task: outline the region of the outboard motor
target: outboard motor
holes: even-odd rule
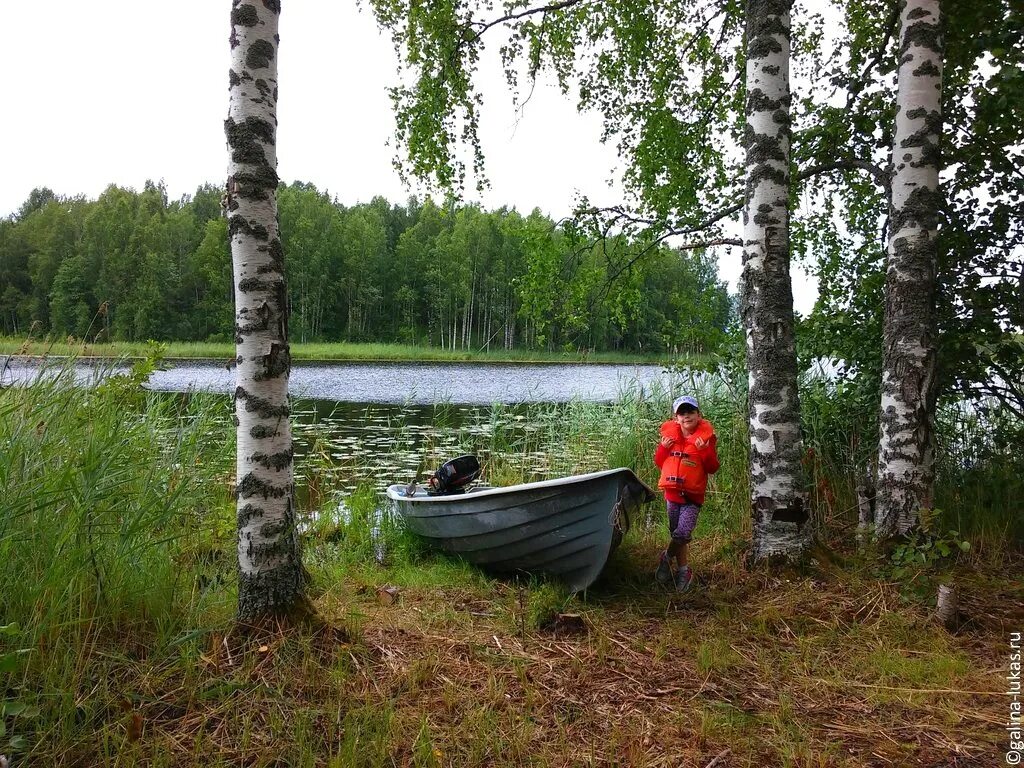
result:
[[[429,478],[427,492],[429,496],[446,495],[464,493],[468,485],[478,478],[481,472],[480,462],[474,455],[463,455],[449,461],[444,464]]]

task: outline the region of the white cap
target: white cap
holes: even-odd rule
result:
[[[675,399],[672,405],[672,415],[676,414],[682,405],[690,405],[695,409],[699,410],[699,407],[697,399],[691,396],[682,396]]]

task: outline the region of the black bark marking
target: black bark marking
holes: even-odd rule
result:
[[[267,40],[257,39],[250,46],[246,53],[246,57],[245,61],[247,66],[253,69],[259,69],[269,67],[275,55],[274,45]]]
[[[759,208],[758,212],[754,216],[754,222],[760,226],[765,226],[776,225],[781,223],[778,216],[779,211],[774,207],[763,203]]]
[[[265,523],[259,527],[258,531],[260,535],[266,538],[273,538],[279,536],[288,530],[289,524],[287,520],[280,520],[278,521]],[[274,546],[267,546],[265,551],[277,553],[281,550],[278,550],[279,544]]]
[[[289,483],[282,485],[272,484],[258,477],[253,473],[249,473],[237,484],[235,494],[238,499],[246,499],[259,496],[267,500],[271,498],[282,498],[290,493],[291,487]]]
[[[259,18],[257,10],[253,5],[246,4],[237,6],[231,11],[231,24],[246,27],[255,27],[259,22]]]
[[[240,529],[239,544],[258,571],[250,574],[239,569],[239,619],[243,621],[262,619],[268,616],[285,616],[302,613],[306,605],[303,592],[308,577],[301,563],[301,548],[295,521],[293,498],[289,493],[286,509],[280,522],[267,522],[260,526],[258,533],[270,541],[255,543],[251,533]]]
[[[275,141],[275,127],[268,122],[262,119],[250,116],[241,122],[237,122],[231,117],[227,118],[224,123],[225,131],[233,162],[269,168],[263,144],[273,145]],[[236,182],[240,181],[241,175],[236,173]]]
[[[267,200],[272,191],[276,190],[279,182],[279,178],[275,170],[268,165],[264,164],[256,167],[251,171],[236,173],[236,180],[239,185],[239,195],[254,200]]]
[[[747,52],[748,59],[758,59],[784,50],[775,36],[788,40],[790,36],[789,30],[780,17],[789,12],[793,0],[753,0],[747,4],[746,17],[746,27],[748,39]]]
[[[259,91],[262,98],[266,99],[271,92],[271,88],[265,79],[260,78],[255,81],[255,85]]]
[[[776,110],[783,106],[788,107],[788,99],[772,99],[759,88],[756,88],[751,90],[748,96],[746,107],[748,115],[758,112]]]
[[[240,529],[246,526],[255,518],[261,517],[266,513],[263,508],[248,503],[237,511],[237,527]]]
[[[255,317],[246,324],[235,324],[236,340],[256,332],[267,330],[270,326],[270,321],[272,316],[272,312],[268,304],[264,301],[253,311],[244,313],[247,320],[254,315]]]
[[[273,282],[265,281],[255,277],[241,279],[238,284],[238,288],[239,292],[246,293],[256,291],[272,292],[279,281]]]
[[[265,419],[286,418],[290,415],[290,410],[288,404],[276,405],[267,400],[251,394],[246,391],[242,386],[237,386],[235,392],[235,400],[245,401],[245,410],[248,412],[256,412],[260,417]]]
[[[293,450],[289,449],[275,454],[254,453],[251,459],[265,468],[280,471],[292,465],[293,457]]]
[[[808,510],[804,507],[802,499],[796,497],[791,500],[793,506],[785,507],[775,507],[770,513],[773,521],[794,523],[800,528],[808,521]]]
[[[919,46],[933,52],[938,53],[943,49],[943,38],[941,29],[938,24],[919,21],[910,25],[904,32],[899,53],[901,65],[913,46]]]
[[[284,251],[282,243],[279,238],[273,238],[269,244],[269,254],[275,267],[283,274],[284,272]]]
[[[256,373],[254,377],[257,381],[272,379],[290,372],[290,349],[287,343],[282,344],[274,343],[271,346],[271,350],[263,359],[263,371]]]
[[[762,162],[762,164],[755,166],[754,170],[750,173],[747,181],[748,187],[748,193],[751,197],[755,188],[763,181],[769,181],[785,188],[788,184],[788,173],[784,170]]]
[[[265,241],[269,239],[269,234],[264,226],[257,222],[251,222],[242,216],[232,216],[229,221],[228,230],[230,239],[237,234],[241,233],[252,237],[256,239]]]
[[[937,229],[941,221],[941,209],[943,198],[940,189],[930,189],[926,187],[918,187],[912,191],[899,209],[893,208],[890,213],[890,232],[898,233],[907,228],[914,228],[932,231]]]
[[[937,77],[941,75],[941,71],[931,59],[927,59],[918,68],[912,71],[913,76],[933,76]]]
[[[781,141],[781,136],[772,136],[758,133],[748,124],[744,134],[744,146],[747,151],[747,164],[761,165],[769,161],[774,161],[784,164],[787,159]]]
[[[277,427],[271,427],[261,424],[256,424],[250,430],[250,435],[256,439],[264,439],[278,436],[279,432]]]
[[[290,558],[286,563],[272,570],[252,574],[239,572],[239,594],[238,613],[240,621],[256,621],[268,617],[286,617],[301,609],[304,600],[303,593],[305,579],[301,563]]]

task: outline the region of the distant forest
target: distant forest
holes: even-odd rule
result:
[[[651,352],[711,351],[721,342],[730,317],[730,300],[713,258],[703,252],[650,248],[615,237],[592,243],[571,227],[557,224],[537,210],[526,216],[506,208],[488,212],[478,207],[411,198],[404,207],[379,198],[349,208],[341,205],[309,183],[279,187],[279,215],[291,305],[291,342],[333,341],[403,342],[453,349],[617,350]],[[97,200],[57,197],[48,189],[35,189],[16,214],[0,221],[0,330],[4,335],[105,340],[229,341],[234,335],[231,259],[219,188],[204,184],[194,195],[170,202],[164,186],[148,182],[141,192],[110,185]]]

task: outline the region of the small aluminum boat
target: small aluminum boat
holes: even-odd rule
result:
[[[497,574],[523,572],[548,575],[563,581],[574,591],[584,590],[595,581],[629,526],[629,512],[656,498],[656,494],[627,467],[501,488],[479,488],[451,495],[429,495],[421,488],[410,495],[408,486],[394,484],[386,490],[410,529],[439,547]]]

